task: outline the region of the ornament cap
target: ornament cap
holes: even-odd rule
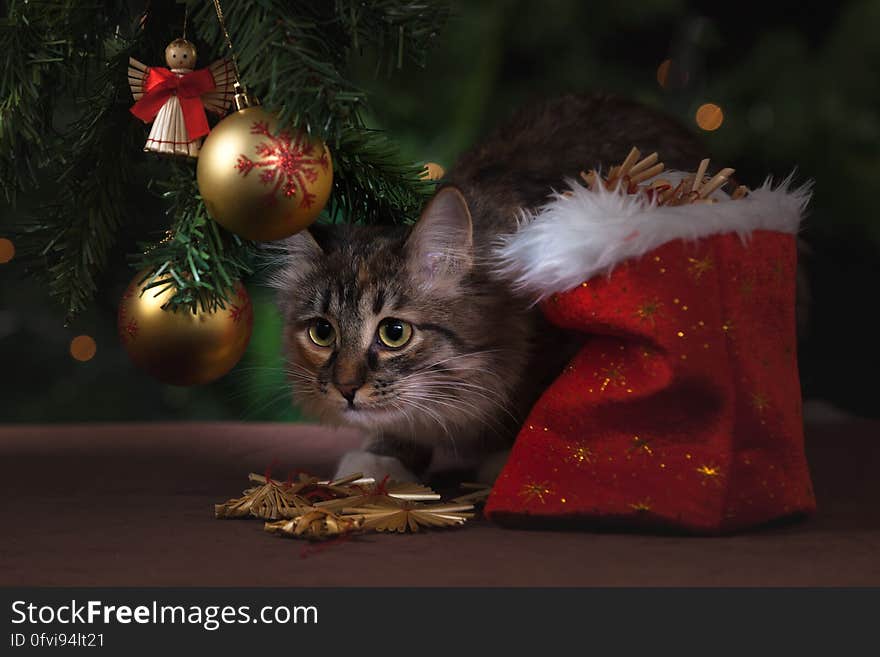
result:
[[[236,81],[233,86],[234,95],[233,100],[236,111],[239,111],[254,106],[259,106],[260,104],[259,100],[252,96],[240,82]]]

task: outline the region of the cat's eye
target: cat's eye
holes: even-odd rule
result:
[[[389,318],[382,321],[379,326],[378,333],[378,337],[381,344],[388,348],[396,349],[405,346],[411,338],[413,332],[411,324],[402,320],[393,318]]]
[[[323,347],[329,347],[334,343],[336,335],[335,330],[331,323],[321,317],[312,321],[308,329],[308,334],[311,340],[317,345]]]

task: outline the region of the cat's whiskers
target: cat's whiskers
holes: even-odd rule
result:
[[[317,391],[323,393],[326,386],[315,374],[307,368],[295,362],[289,362],[284,371],[289,378],[292,386],[299,392],[306,391],[310,392]]]
[[[429,396],[413,395],[406,398],[418,400],[426,404],[438,404],[456,411],[466,416],[466,421],[476,421],[485,426],[487,430],[499,435],[504,428],[503,424],[499,422],[496,418],[486,414],[475,407],[462,404],[460,399],[451,397],[444,397],[434,393]],[[467,427],[466,423],[461,423],[463,428]],[[494,427],[490,422],[496,423]]]
[[[457,444],[454,437],[450,432],[448,427],[442,417],[425,405],[418,402],[411,398],[398,397],[399,400],[422,412],[427,414],[432,417],[439,428],[441,428],[451,443],[454,456],[458,459],[458,451]]]
[[[428,386],[453,393],[458,389],[465,389],[469,391],[468,394],[472,394],[483,398],[487,401],[494,404],[497,408],[510,416],[512,420],[517,420],[508,405],[510,401],[508,397],[498,392],[471,382],[452,378],[432,379],[426,376],[421,383],[428,388]],[[459,395],[458,399],[462,399]]]
[[[422,380],[432,382],[436,382],[448,384],[451,386],[456,386],[478,390],[494,395],[497,399],[502,400],[506,399],[505,395],[495,390],[490,389],[478,384],[471,379],[466,380],[460,377],[450,375],[462,371],[457,369],[451,369],[447,370],[427,372],[423,374]],[[479,368],[470,368],[466,371],[477,371],[481,373],[481,379],[483,374],[483,370]],[[486,373],[487,378],[494,375]]]
[[[507,396],[490,388],[478,384],[474,381],[479,378],[491,378],[501,382],[500,377],[482,367],[459,367],[427,370],[423,370],[401,378],[398,383],[406,384],[413,380],[419,383],[427,381],[432,382],[445,383],[451,386],[456,386],[470,389],[492,395],[502,404],[507,401]],[[478,372],[480,377],[472,377],[460,376],[466,372]]]
[[[492,432],[499,433],[506,427],[488,408],[480,407],[473,403],[473,398],[479,398],[490,408],[496,408],[516,422],[520,420],[512,413],[509,407],[510,401],[507,396],[488,388],[452,375],[472,371],[479,371],[486,375],[485,368],[463,366],[459,364],[449,367],[427,370],[423,368],[419,371],[399,379],[394,387],[386,391],[386,396],[401,396],[419,399],[422,407],[433,404],[438,404],[450,409],[458,411],[472,419],[478,421]],[[474,355],[474,353],[457,355],[436,361],[433,365],[446,363]],[[412,378],[412,386],[406,387],[401,393],[396,386],[408,384]],[[489,377],[496,378],[494,373],[489,373]],[[462,390],[468,391],[461,395]]]
[[[287,374],[300,373],[313,377],[314,377],[314,372],[302,365],[293,361],[289,361],[284,370]],[[288,369],[292,367],[296,369]]]
[[[446,387],[426,386],[423,389],[425,400],[429,403],[434,399],[444,399],[454,404],[453,408],[469,408],[478,413],[482,421],[486,422],[490,420],[503,427],[503,424],[490,409],[497,407],[512,419],[516,418],[500,402],[480,394],[476,391],[472,391],[472,397],[463,396],[450,391]],[[475,397],[483,402],[482,406],[473,403]]]
[[[391,402],[391,407],[401,412],[410,424],[410,429],[411,435],[415,433],[416,429],[416,423],[412,413],[403,405],[397,402]]]
[[[487,350],[479,352],[473,352],[465,354],[461,354],[440,360],[421,367],[417,371],[398,379],[397,382],[404,382],[413,378],[437,372],[478,371],[483,375],[492,377],[501,380],[498,375],[490,370],[484,365],[479,365],[469,366],[456,363],[452,365],[442,368],[437,367],[440,365],[444,365],[454,360],[465,358],[475,358],[479,356],[501,350]]]
[[[489,412],[489,409],[497,405],[493,400],[486,398],[481,399],[486,404],[482,406],[473,403],[469,403],[460,397],[447,397],[448,401],[453,402],[455,409],[469,409],[475,414],[475,418],[480,420],[484,424],[488,426],[489,422],[499,427],[505,426],[497,413]],[[435,398],[440,399],[440,393],[433,391],[428,391],[428,395],[425,399],[429,402]],[[517,421],[516,417],[506,409],[502,408],[505,415],[509,416],[512,420]]]
[[[234,371],[237,374],[256,371],[270,371],[279,372],[283,371],[284,367],[283,365],[281,366],[246,366],[236,367]]]
[[[508,351],[503,349],[488,349],[477,351],[464,353],[451,356],[427,364],[420,367],[417,371],[403,377],[397,379],[398,382],[407,380],[407,379],[421,374],[446,363],[464,358],[475,358],[481,356]]]
[[[309,374],[305,372],[292,371],[288,371],[284,373],[289,380],[305,382],[316,383],[317,379],[313,374]]]
[[[412,387],[432,395],[442,394],[457,404],[467,403],[472,397],[477,397],[506,414],[516,421],[515,417],[509,408],[510,400],[506,395],[471,380],[464,380],[460,377],[436,371],[423,373],[413,385],[403,389],[408,393]],[[449,371],[455,373],[454,369]],[[398,394],[395,389],[394,393]]]
[[[281,392],[271,397],[266,401],[254,408],[249,408],[241,417],[241,419],[246,420],[252,419],[256,415],[280,402],[284,399],[290,397],[290,390],[286,389]]]

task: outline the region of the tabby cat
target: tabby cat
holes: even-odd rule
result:
[[[669,167],[693,170],[704,154],[699,142],[676,122],[643,105],[613,96],[567,96],[526,108],[460,159],[413,226],[318,225],[285,241],[285,263],[274,281],[284,322],[283,345],[295,399],[305,411],[326,422],[361,427],[367,436],[362,450],[345,454],[338,466],[338,473],[362,472],[372,476],[414,481],[425,474],[437,454],[463,468],[481,468],[484,480],[496,473],[532,403],[561,369],[577,344],[548,325],[528,299],[518,298],[493,271],[492,250],[499,236],[515,230],[523,209],[533,209],[581,170],[622,161],[632,145],[644,152],[659,151]]]

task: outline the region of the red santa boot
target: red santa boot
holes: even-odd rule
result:
[[[500,249],[505,269],[524,291],[538,299],[549,321],[585,336],[583,348],[532,409],[485,507],[490,519],[519,526],[546,525],[548,520],[625,524],[634,527],[659,526],[704,533],[729,532],[816,509],[804,452],[795,332],[796,235],[809,194],[805,190],[767,184],[738,200],[716,190],[706,202],[660,205],[656,186],[651,191],[572,184],[571,192],[557,196]],[[666,174],[675,186],[685,175]]]

